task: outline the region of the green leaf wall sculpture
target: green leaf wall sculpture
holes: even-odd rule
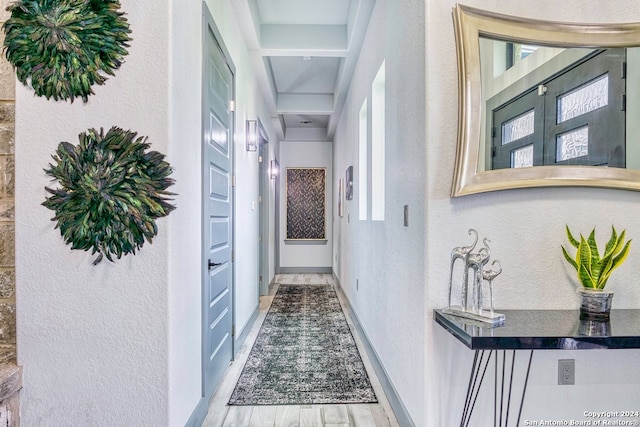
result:
[[[127,53],[130,29],[127,21],[120,10],[119,0],[20,0],[6,7],[12,14],[3,26],[5,32],[4,51],[9,62],[15,67],[18,80],[27,86],[31,86],[37,95],[48,99],[73,101],[77,97],[86,102],[93,91],[91,87],[95,84],[102,85],[106,80],[106,75],[114,75],[114,71],[118,69]]]
[[[78,146],[62,141],[52,157],[54,161],[45,172],[59,183],[59,188],[44,187],[51,195],[42,204],[55,212],[54,220],[64,240],[73,249],[92,250],[92,254],[98,254],[93,264],[98,264],[105,257],[110,261],[140,249],[146,240],[150,243],[157,234],[155,219],[168,215],[175,207],[168,202],[172,194],[166,190],[175,182],[169,176],[173,171],[160,152],[148,151],[150,146],[146,141],[147,137],[136,137],[138,133],[113,127],[106,133],[92,129],[80,134]]]

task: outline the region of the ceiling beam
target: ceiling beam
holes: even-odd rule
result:
[[[334,94],[279,94],[277,97],[277,112],[280,114],[290,113],[299,114],[332,114],[334,111]]]
[[[291,141],[327,141],[327,128],[286,128],[285,139]]]
[[[306,56],[317,57],[334,57],[343,58],[348,55],[348,51],[340,49],[336,50],[318,49],[314,50],[309,48],[293,49],[275,48],[273,49],[261,49],[260,54],[265,57],[281,57],[285,56],[302,57]]]
[[[348,48],[347,25],[261,25],[261,34],[260,41],[262,50],[294,50],[317,51],[329,50],[332,51],[346,51]]]

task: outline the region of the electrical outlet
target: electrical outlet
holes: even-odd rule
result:
[[[575,385],[575,359],[558,359],[558,385]]]

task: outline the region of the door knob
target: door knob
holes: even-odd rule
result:
[[[222,263],[219,263],[213,262],[210,260],[208,260],[208,268],[210,269],[214,267],[216,267],[222,265]]]

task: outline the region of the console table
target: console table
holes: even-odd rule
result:
[[[492,327],[490,325],[443,313],[439,310],[434,310],[434,320],[475,353],[460,426],[464,427],[468,426],[489,363],[493,356],[495,366],[494,383],[494,426],[508,426],[510,414],[513,380],[517,350],[529,350],[523,367],[526,371],[517,416],[512,416],[516,426],[520,425],[520,418],[524,402],[534,350],[630,349],[640,348],[640,310],[612,310],[610,320],[606,322],[580,320],[578,310],[498,310],[506,316],[504,324]],[[506,351],[512,351],[511,364],[507,363]],[[500,351],[502,355],[501,375],[499,367]]]

